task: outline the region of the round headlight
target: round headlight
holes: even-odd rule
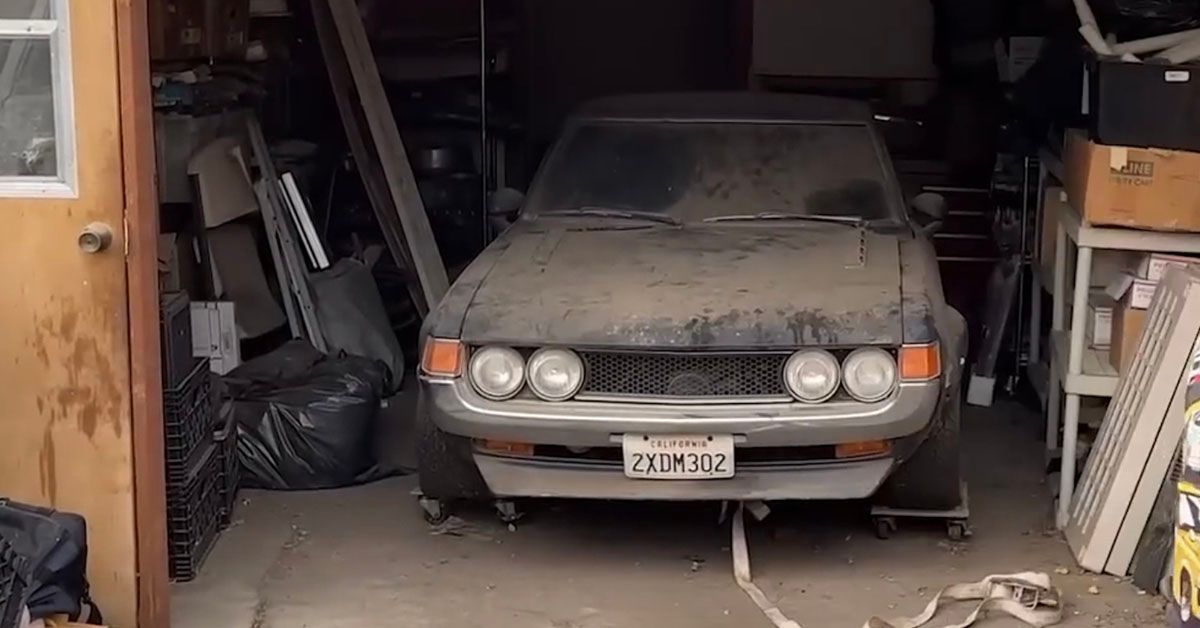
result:
[[[839,382],[840,370],[836,358],[828,352],[821,350],[804,350],[794,354],[786,361],[784,369],[784,381],[789,392],[800,401],[812,403],[822,402],[830,398],[836,392]]]
[[[893,391],[897,378],[897,367],[893,357],[883,350],[871,348],[862,348],[854,351],[843,362],[843,382],[848,393],[857,400],[864,402],[874,402],[885,398]]]
[[[470,379],[476,390],[484,397],[494,400],[503,400],[511,398],[519,392],[524,382],[525,363],[521,355],[516,351],[507,347],[489,346],[478,350],[472,355],[469,366]]]
[[[544,348],[536,351],[529,359],[527,368],[530,387],[537,396],[548,401],[562,401],[570,398],[579,390],[583,379],[583,365],[581,359],[572,351],[560,349]]]

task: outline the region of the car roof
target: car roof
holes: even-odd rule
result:
[[[607,97],[587,102],[572,114],[572,121],[622,120],[627,121],[704,121],[806,123],[868,124],[873,118],[867,103],[853,100],[819,96],[757,92],[742,92],[690,92],[642,94]]]

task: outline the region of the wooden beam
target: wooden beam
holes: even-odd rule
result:
[[[357,6],[353,0],[326,0],[354,81],[371,138],[379,155],[379,161],[417,273],[427,302],[431,307],[437,304],[448,289],[448,278],[408,161],[400,135],[375,62]]]
[[[345,51],[338,37],[326,0],[310,0],[312,16],[338,110],[356,166],[387,246],[395,262],[405,274],[405,279],[409,294],[419,314],[423,317],[430,311],[421,283],[416,274],[414,260],[404,236],[404,232],[381,166],[379,156],[367,134],[363,111],[359,106],[354,85],[350,76]]]
[[[158,209],[155,182],[155,153],[150,86],[146,0],[117,0],[116,7],[118,74],[126,229],[128,250],[126,260],[129,323],[132,440],[134,473],[134,506],[137,583],[137,621],[139,628],[166,628],[169,623],[169,600],[162,403],[157,272]]]

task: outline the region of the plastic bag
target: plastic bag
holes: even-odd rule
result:
[[[1118,40],[1123,41],[1159,35],[1200,27],[1200,0],[1092,0],[1092,5],[1103,31],[1117,35]]]
[[[354,356],[325,356],[302,341],[292,341],[277,351],[242,365],[223,379],[228,400],[223,406],[223,412],[233,412],[238,426],[237,454],[243,471],[242,486],[282,490],[335,488],[380,478],[372,447],[373,437],[382,396],[388,385],[388,369],[382,362]]]
[[[360,262],[345,257],[328,269],[312,275],[311,279],[317,313],[327,344],[349,354],[380,360],[388,366],[391,376],[391,385],[387,391],[390,395],[399,389],[404,372],[404,358],[401,347],[391,326],[380,294],[370,270]]]

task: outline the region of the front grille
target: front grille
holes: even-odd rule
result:
[[[579,397],[612,397],[624,396],[687,399],[720,398],[787,398],[788,394],[783,384],[782,373],[788,354],[737,353],[711,354],[626,353],[610,352],[582,352],[581,356],[585,364],[585,377]]]

